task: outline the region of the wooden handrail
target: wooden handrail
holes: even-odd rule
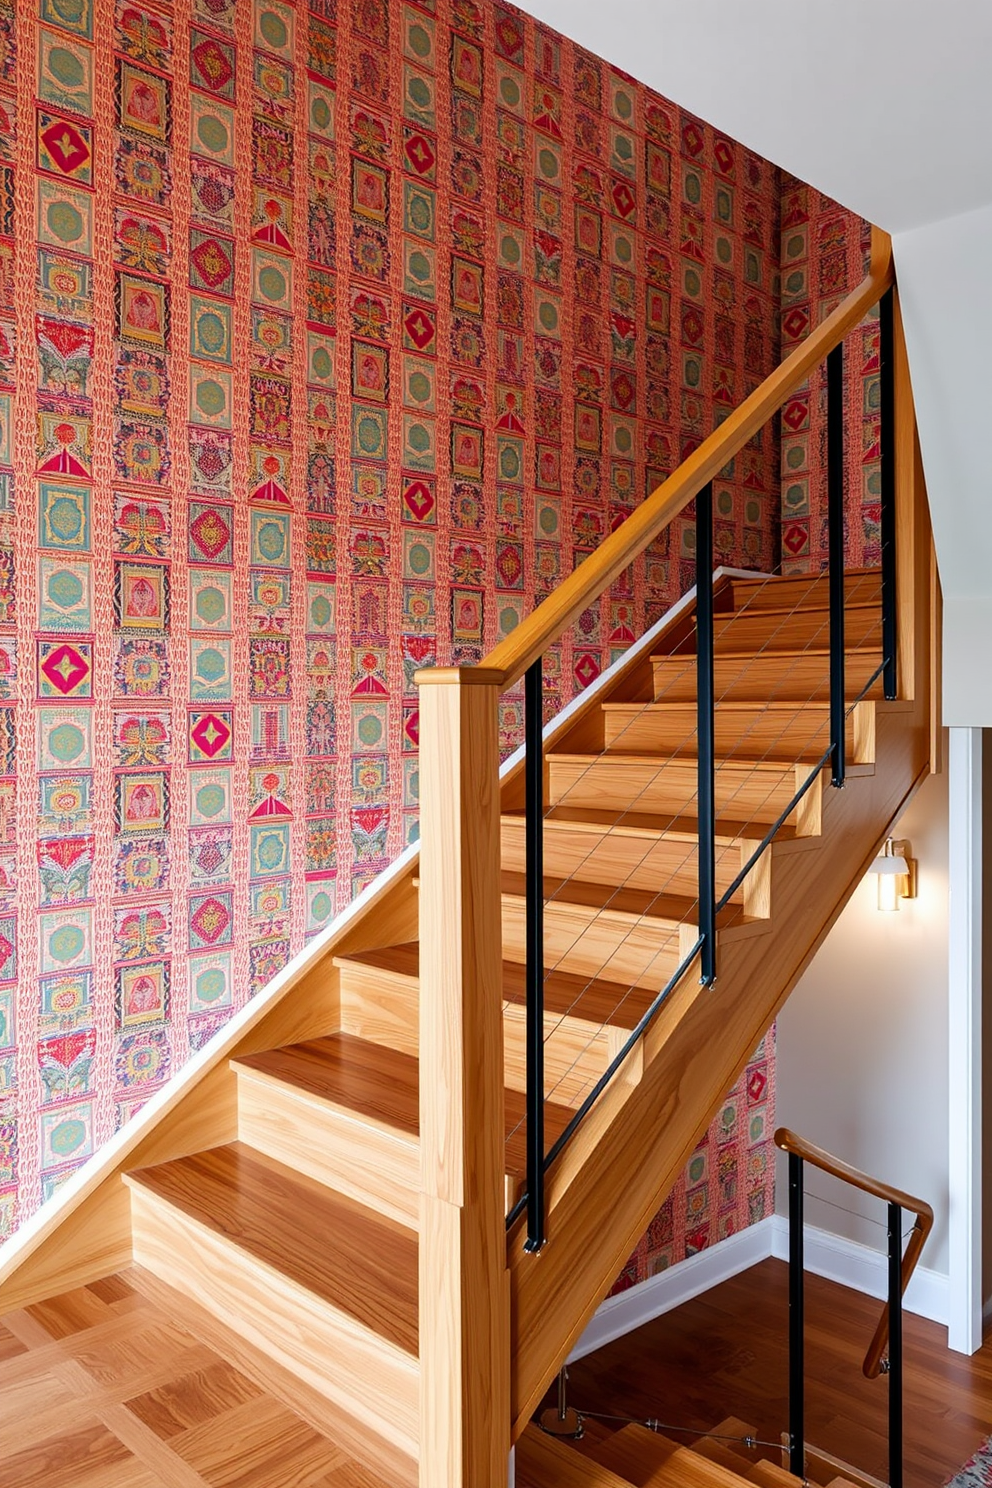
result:
[[[776,1146],[811,1163],[816,1167],[866,1193],[915,1214],[915,1221],[902,1261],[900,1295],[904,1295],[908,1284],[933,1225],[934,1217],[932,1207],[925,1201],[873,1178],[785,1128],[780,1128],[773,1134]],[[879,1375],[888,1335],[889,1308],[886,1303],[863,1362],[863,1372],[867,1378],[875,1378]]]
[[[590,606],[648,545],[741,450],[835,346],[863,319],[895,281],[890,241],[883,233],[873,237],[872,265],[868,276],[640,506],[592,553],[557,588],[537,609],[487,655],[480,665],[501,675],[501,689],[510,688],[565,630]]]

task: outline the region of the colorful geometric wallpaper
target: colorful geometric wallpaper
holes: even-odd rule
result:
[[[508,6],[479,0],[191,0],[0,0],[0,1236],[27,1216],[417,833],[417,668],[477,659],[558,583],[779,360],[779,177],[775,168]],[[546,658],[550,711],[590,682],[691,580],[693,524],[678,522]],[[763,569],[777,561],[781,502],[778,441],[768,430],[715,483],[720,558]],[[745,1195],[746,1132],[726,1126],[709,1165],[726,1198],[731,1148]],[[503,745],[518,739],[520,698],[503,703]]]
[[[790,176],[783,176],[781,226],[782,302],[781,332],[783,357],[808,335],[865,276],[870,258],[871,226],[821,193]],[[826,486],[826,371],[823,365],[789,401],[781,414],[782,488],[781,556],[783,573],[815,572],[827,565],[828,557]],[[853,566],[876,566],[880,561],[879,347],[877,314],[872,315],[844,341],[846,459],[845,463],[846,561]]]

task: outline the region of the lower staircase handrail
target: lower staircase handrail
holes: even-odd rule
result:
[[[796,1155],[826,1173],[868,1194],[913,1213],[915,1220],[902,1262],[901,1295],[905,1295],[907,1287],[933,1226],[935,1213],[927,1202],[870,1176],[784,1127],[774,1133],[774,1142],[782,1151]],[[889,1308],[886,1303],[864,1359],[863,1372],[867,1378],[877,1378],[882,1371],[882,1362],[888,1338]]]

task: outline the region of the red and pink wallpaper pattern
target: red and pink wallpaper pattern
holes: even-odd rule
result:
[[[179,0],[0,0],[0,1236],[26,1217],[417,833],[417,668],[477,659],[539,601],[779,360],[779,173],[766,162],[510,7],[485,0]],[[681,519],[547,657],[549,706],[565,703],[681,592],[691,574],[693,521]],[[769,1191],[761,1123],[746,1117],[747,1096],[717,1130],[706,1180],[692,1170],[687,1215],[659,1245],[674,1260],[698,1236],[741,1225]],[[766,569],[777,561],[780,497],[778,441],[767,431],[716,482],[718,550],[725,561]],[[519,698],[503,707],[504,745],[517,741]]]

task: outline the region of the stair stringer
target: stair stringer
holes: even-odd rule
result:
[[[339,973],[333,958],[417,940],[419,933],[419,905],[416,885],[420,844],[414,844],[396,859],[199,1052],[33,1216],[0,1249],[0,1315],[103,1278],[132,1264],[131,1202],[122,1176],[129,1170],[151,1166],[237,1140],[237,1077],[230,1067],[231,1060],[340,1030]],[[682,634],[694,611],[695,590],[690,588],[640,639],[544,729],[546,750],[567,731],[590,720],[596,730],[600,702],[614,693],[650,685],[650,653],[663,639]],[[502,810],[511,809],[522,792],[522,749],[505,761],[501,769]],[[717,595],[729,594],[733,578],[755,578],[751,571],[720,567],[713,574]]]
[[[920,688],[915,702],[877,703],[877,748],[875,770],[850,778],[842,791],[824,787],[821,837],[771,844],[771,917],[765,934],[728,939],[720,951],[717,985],[708,991],[698,988],[697,969],[692,966],[658,1016],[640,1083],[634,1091],[609,1089],[548,1174],[548,1241],[538,1258],[523,1251],[524,1229],[520,1221],[510,1241],[512,1355],[511,1404],[514,1440],[519,1437],[543,1395],[662,1202],[736,1079],[826,936],[916,789],[931,770],[929,688]]]
[[[126,1171],[152,1166],[238,1139],[237,1076],[229,1062],[234,1058],[321,1036],[339,1027],[339,974],[333,958],[414,939],[418,932],[418,899],[414,880],[419,850],[414,846],[393,863],[207,1044],[169,1083],[0,1249],[0,1315],[103,1278],[130,1265],[133,1257],[130,1198],[122,1177]]]

